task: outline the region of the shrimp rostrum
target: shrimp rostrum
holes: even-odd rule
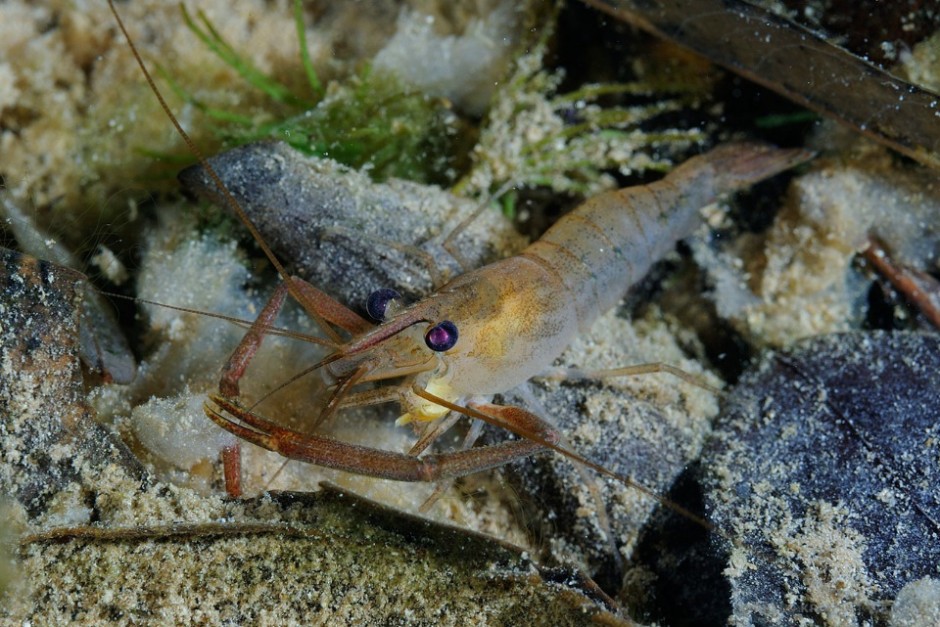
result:
[[[521,253],[458,276],[415,304],[401,307],[394,291],[378,289],[370,298],[368,311],[380,323],[372,324],[301,279],[288,276],[270,254],[284,280],[225,366],[218,393],[205,406],[206,414],[221,427],[243,439],[292,459],[369,476],[402,481],[433,481],[464,476],[550,449],[628,484],[635,484],[575,454],[546,419],[524,408],[491,403],[492,395],[508,391],[546,370],[578,334],[588,330],[600,314],[616,305],[629,288],[700,223],[700,208],[809,159],[813,154],[801,149],[780,149],[760,143],[726,144],[687,161],[658,182],[603,193],[582,203]],[[429,423],[421,440],[408,454],[368,448],[316,434],[304,433],[277,424],[238,401],[238,381],[274,320],[288,293],[322,325],[331,339],[331,353],[304,372],[322,370],[332,384],[330,399],[313,419],[316,423],[345,408],[395,402],[401,406],[400,423]],[[509,430],[521,439],[446,453],[421,455],[430,442],[454,422],[447,415],[460,414]],[[367,384],[392,381],[396,383],[375,387]]]

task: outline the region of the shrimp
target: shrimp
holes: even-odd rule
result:
[[[573,452],[550,422],[525,408],[492,404],[488,399],[545,371],[579,333],[586,331],[600,314],[614,306],[651,265],[699,224],[699,209],[720,198],[809,159],[812,153],[801,149],[779,149],[756,143],[730,144],[689,160],[657,183],[614,191],[591,198],[556,224],[520,254],[458,276],[417,303],[398,309],[391,294],[376,294],[378,325],[372,324],[305,281],[289,275],[246,214],[172,114],[130,40],[126,37],[146,79],[169,117],[230,208],[242,220],[283,280],[224,368],[217,393],[203,407],[208,418],[236,436],[288,458],[374,477],[402,481],[433,481],[451,479],[486,470],[549,448],[628,485],[643,488]],[[441,419],[453,412],[507,429],[523,439],[447,453],[418,456],[443,430],[433,428],[409,454],[366,448],[322,435],[302,433],[274,423],[240,402],[238,383],[289,294],[324,328],[332,352],[304,372],[321,371],[333,385],[333,393],[315,420],[317,424],[335,412],[351,407],[397,402],[402,410],[398,423],[447,424]],[[357,389],[363,384],[401,378],[400,384],[371,389]],[[236,473],[227,468],[227,481],[234,482]],[[674,373],[667,365],[653,368]],[[126,36],[119,14],[113,14]]]
[[[422,300],[398,311],[371,329],[366,322],[299,278],[288,279],[309,310],[354,334],[310,370],[324,370],[335,388],[317,421],[341,408],[395,401],[403,408],[399,423],[440,421],[451,410],[508,429],[524,439],[503,444],[423,457],[365,448],[320,435],[303,434],[277,425],[237,402],[237,381],[291,288],[280,288],[234,355],[221,381],[222,394],[212,396],[204,411],[218,425],[243,439],[293,459],[380,478],[404,481],[432,481],[455,478],[494,467],[551,448],[583,463],[587,461],[568,449],[548,421],[523,408],[490,404],[486,398],[511,389],[545,371],[579,333],[587,331],[599,315],[614,306],[651,265],[699,224],[699,209],[728,194],[808,160],[812,153],[801,149],[780,149],[757,143],[727,144],[686,162],[657,183],[613,191],[593,197],[567,215],[521,253],[458,276]],[[404,377],[399,385],[354,392],[358,384]],[[376,292],[381,309],[389,295]]]

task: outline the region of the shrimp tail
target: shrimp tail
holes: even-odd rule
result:
[[[755,183],[775,175],[807,161],[815,157],[815,152],[801,148],[782,149],[768,144],[753,142],[738,142],[719,146],[701,157],[691,160],[679,168],[693,166],[699,158],[705,159],[715,178],[714,188],[725,193],[732,193],[749,187]]]

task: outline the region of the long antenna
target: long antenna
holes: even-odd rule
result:
[[[255,225],[224,183],[216,171],[208,162],[201,151],[176,118],[152,77],[117,10],[113,0],[108,0],[109,7],[117,22],[151,90],[157,98],[162,109],[186,144],[189,150],[196,158],[221,193],[226,205],[243,223],[287,286],[289,293],[299,304],[305,302],[283,265],[266,242]],[[325,328],[330,328],[319,316],[313,313],[318,323]]]

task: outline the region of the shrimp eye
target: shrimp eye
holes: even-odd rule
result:
[[[368,296],[366,307],[367,313],[374,321],[381,322],[385,320],[389,305],[394,300],[400,300],[401,296],[396,290],[389,288],[382,288],[374,291]]]
[[[456,343],[458,339],[458,330],[455,324],[451,321],[445,320],[435,325],[428,330],[425,335],[425,342],[430,349],[437,352],[442,352],[451,349]]]

